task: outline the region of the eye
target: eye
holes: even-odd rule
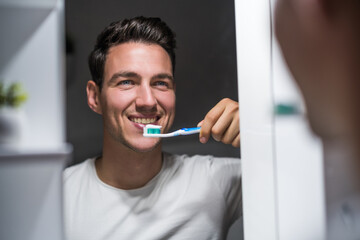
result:
[[[117,84],[120,85],[132,85],[133,83],[133,81],[131,80],[125,80],[121,81]]]
[[[154,87],[154,88],[165,91],[165,90],[169,90],[173,89],[173,86],[172,81],[164,80],[158,80],[156,81],[151,85]]]
[[[135,84],[136,83],[132,80],[122,80],[118,82],[117,85],[119,88],[124,89],[128,89],[132,88]]]
[[[167,82],[163,81],[158,81],[153,84],[156,86],[161,86],[168,87],[169,85]]]

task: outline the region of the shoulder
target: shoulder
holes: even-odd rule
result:
[[[91,170],[95,160],[95,158],[91,158],[75,165],[71,166],[67,168],[63,171],[63,179],[65,183],[70,180],[84,177],[84,175],[88,175]]]

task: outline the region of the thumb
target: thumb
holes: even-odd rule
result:
[[[204,120],[200,121],[197,125],[197,127],[201,127],[203,123]]]

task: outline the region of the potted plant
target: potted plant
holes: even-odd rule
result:
[[[17,82],[6,85],[6,84],[0,81],[0,145],[13,145],[19,143],[21,137],[22,131],[22,114],[20,110],[21,105],[26,101],[28,97],[26,92],[22,88],[21,84]]]

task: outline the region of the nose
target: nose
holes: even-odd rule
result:
[[[136,106],[139,111],[154,111],[154,108],[156,112],[156,109],[157,101],[154,95],[153,91],[150,86],[146,84],[143,84],[138,87],[136,102]]]

